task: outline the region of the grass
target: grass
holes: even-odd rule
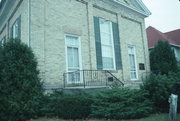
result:
[[[168,118],[168,114],[157,114],[153,115],[149,117],[140,119],[132,120],[118,120],[121,121],[169,121]],[[54,119],[39,119],[37,120],[30,120],[33,121],[73,121],[71,120]],[[96,119],[93,120],[89,119],[88,121],[107,121],[105,120],[96,120],[98,119],[94,120]],[[175,121],[180,121],[180,114],[177,115],[177,120]],[[88,120],[75,120],[78,121],[86,121]],[[110,121],[116,121],[114,120],[107,120]]]

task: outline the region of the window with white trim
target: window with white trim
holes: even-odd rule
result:
[[[79,68],[79,41],[78,37],[70,36],[66,36],[67,48],[67,55],[68,59],[67,57],[68,61],[68,70],[78,70]]]
[[[14,39],[20,39],[20,35],[21,29],[20,31],[21,28],[20,23],[21,25],[20,21],[20,17],[19,17],[12,26],[11,31],[11,37]]]
[[[100,33],[101,41],[102,57],[102,61],[103,69],[110,70],[114,70],[115,68],[115,60],[114,49],[113,36],[112,27],[112,23],[113,22],[109,21],[103,19],[100,19]]]
[[[137,69],[136,56],[135,47],[133,46],[128,46],[128,50],[129,60],[130,70],[130,74],[131,80],[137,80],[138,78]]]
[[[77,71],[81,69],[80,63],[81,65],[80,58],[80,41],[79,36],[71,35],[67,35],[65,36],[66,42],[66,47],[67,51],[66,49],[67,55],[67,72],[71,72],[69,73],[68,74],[68,83],[80,83],[81,81],[80,75],[81,75],[79,71]],[[71,73],[72,72],[74,73]]]

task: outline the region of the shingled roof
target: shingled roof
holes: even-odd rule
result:
[[[180,29],[179,29],[172,31],[164,33],[163,33],[160,31],[150,26],[151,27],[149,27],[146,29],[148,42],[148,47],[150,48],[154,46],[155,46],[158,41],[158,40],[167,41],[171,44],[176,45],[180,45]]]

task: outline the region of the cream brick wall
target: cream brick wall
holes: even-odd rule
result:
[[[21,38],[22,42],[26,43],[27,45],[28,43],[28,8],[27,10],[28,6],[28,0],[22,0],[24,1],[18,0],[15,1],[15,2],[9,11],[9,12],[3,23],[1,23],[1,27],[0,30],[4,31],[0,34],[0,38],[4,37],[5,35],[7,40],[8,39],[9,39],[10,34],[10,30],[12,26],[18,17],[22,18],[21,19]],[[3,28],[4,26],[4,30]]]
[[[130,75],[129,71],[130,72],[129,68],[126,67],[129,67],[129,63],[128,50],[128,46],[130,45],[135,47],[136,52],[137,68],[139,68],[138,65],[140,63],[146,63],[145,57],[147,56],[144,53],[143,40],[141,30],[141,23],[136,22],[131,20],[129,20],[125,18],[123,18],[122,21],[122,25],[121,36],[123,41],[122,44],[122,58],[124,69],[124,74],[125,80],[130,80],[130,77],[129,73]],[[138,77],[141,78],[141,76],[144,71],[142,71],[138,69]]]
[[[31,0],[31,17],[29,20],[29,13],[28,4],[29,0],[23,0],[21,4],[14,14],[8,23],[10,28],[17,18],[17,17],[21,16],[21,38],[24,43],[28,44],[29,36],[29,32],[30,34],[30,45],[35,53],[37,58],[40,71],[40,76],[45,85],[56,86],[60,87],[63,83],[63,73],[67,72],[66,65],[66,58],[65,35],[68,34],[78,35],[80,38],[81,45],[82,65],[82,69],[90,69],[94,70],[97,69],[96,64],[96,51],[95,46],[94,27],[94,23],[93,16],[97,16],[111,21],[116,22],[119,24],[122,61],[122,70],[116,71],[112,71],[113,74],[126,83],[132,83],[136,82],[139,83],[142,74],[149,71],[149,61],[146,36],[143,16],[140,15],[114,3],[109,2],[106,0]],[[136,46],[137,64],[141,63],[145,63],[146,70],[142,71],[138,69],[139,80],[135,81],[130,81],[130,75],[128,54],[127,50],[129,45]],[[4,34],[4,33],[8,34],[7,27],[0,35],[0,40]],[[19,0],[17,0],[17,4],[13,6],[17,6]],[[30,21],[30,31],[29,30],[29,23]]]

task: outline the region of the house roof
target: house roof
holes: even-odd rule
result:
[[[177,44],[180,45],[180,29],[178,29],[173,31],[167,32],[164,34],[173,40],[176,41]]]
[[[177,45],[179,46],[180,44],[180,29],[179,29],[172,31],[164,33],[163,33],[160,31],[150,26],[151,27],[149,27],[146,29],[148,42],[148,47],[150,48],[156,45],[156,43],[160,40],[164,41],[168,41],[170,44]]]

